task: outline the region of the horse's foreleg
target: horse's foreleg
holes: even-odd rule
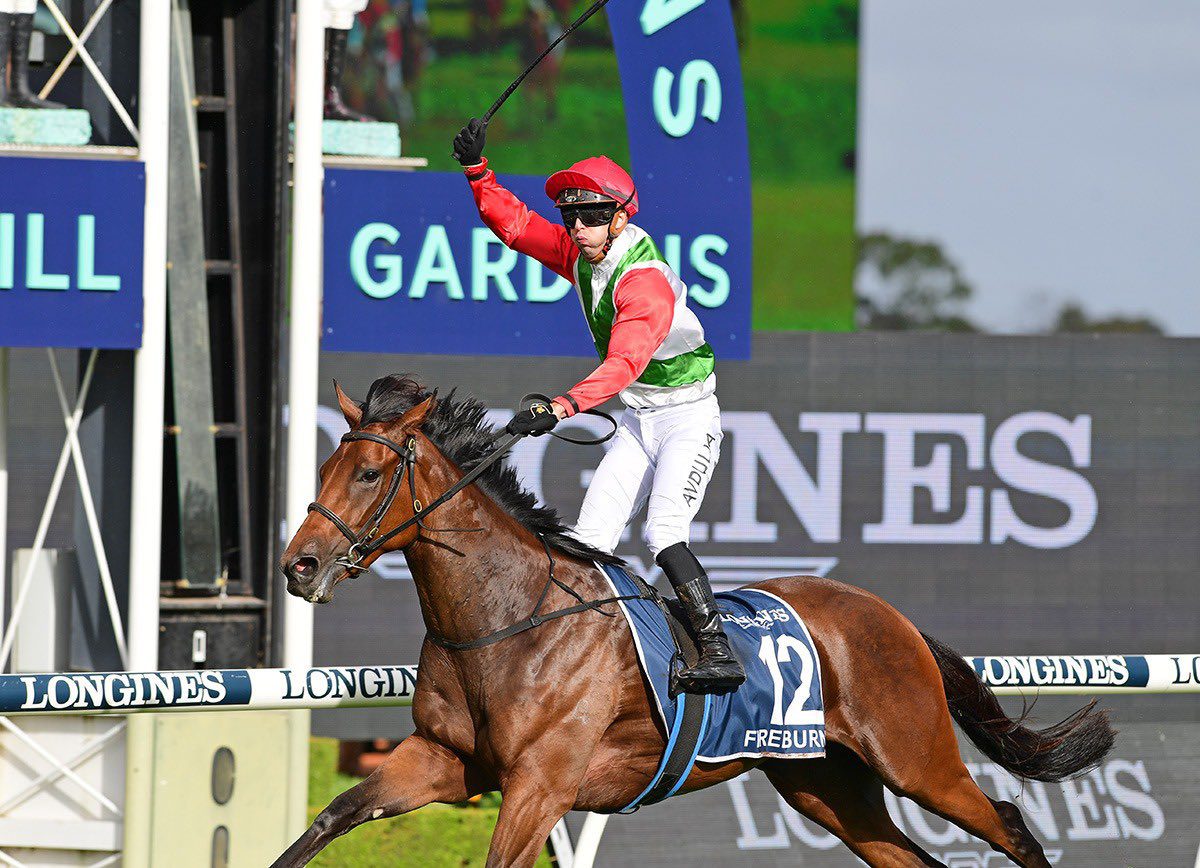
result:
[[[486,862],[487,868],[523,868],[534,865],[553,827],[572,807],[577,797],[579,779],[569,777],[565,780],[556,776],[553,763],[537,768],[509,774],[502,791],[503,797],[497,823]]]
[[[335,838],[370,820],[399,815],[433,802],[461,802],[483,790],[483,785],[457,755],[438,744],[414,735],[403,741],[369,777],[337,797],[317,817],[307,831],[274,862],[272,868],[288,868],[305,865]]]

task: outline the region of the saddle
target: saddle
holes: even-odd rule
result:
[[[651,706],[668,735],[664,757],[649,787],[623,810],[628,811],[677,793],[695,761],[722,762],[732,759],[767,757],[786,759],[816,758],[825,754],[824,718],[819,658],[805,624],[790,603],[766,589],[749,587],[716,595],[724,627],[735,652],[746,667],[747,681],[734,692],[698,695],[680,692],[673,674],[698,655],[680,608],[662,597],[639,578],[614,565],[601,565],[620,603],[632,635],[642,673],[651,687]]]

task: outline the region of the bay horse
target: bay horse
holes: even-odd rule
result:
[[[542,612],[612,595],[596,562],[620,562],[573,539],[554,513],[521,487],[513,469],[497,461],[435,510],[429,508],[492,454],[495,432],[486,425],[484,405],[472,399],[439,398],[412,379],[390,376],[374,381],[362,406],[336,387],[338,401],[351,431],[321,468],[318,500],[281,557],[289,593],[320,604],[331,601],[336,584],[360,572],[383,551],[402,550],[410,567],[428,635],[421,651],[412,711],[415,729],[370,776],[332,801],[273,865],[303,866],[332,840],[367,821],[406,813],[432,802],[455,803],[498,788],[503,799],[486,865],[533,866],[554,824],[570,810],[614,812],[632,801],[653,777],[666,745],[627,625],[614,604],[563,617],[469,651],[445,647],[472,642]],[[832,832],[870,866],[940,865],[895,826],[885,807],[884,786],[980,838],[1021,866],[1051,865],[1014,804],[990,799],[973,781],[960,756],[952,721],[991,759],[1020,778],[1055,782],[1098,765],[1115,738],[1105,713],[1088,705],[1059,723],[1038,731],[1009,716],[967,663],[872,593],[829,579],[797,575],[754,584],[787,600],[807,623],[821,660],[828,755],[823,759],[754,759],[695,764],[681,792],[695,792],[759,767],[790,806]]]

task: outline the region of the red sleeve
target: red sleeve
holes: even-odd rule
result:
[[[644,372],[653,354],[663,344],[672,322],[676,297],[665,276],[655,268],[639,268],[623,276],[614,291],[615,317],[606,358],[594,372],[564,395],[555,399],[567,412],[568,416],[600,405],[630,385]]]
[[[564,227],[551,223],[540,215],[529,210],[515,195],[499,184],[494,172],[488,169],[486,157],[480,165],[465,169],[480,214],[485,224],[510,248],[532,257],[558,274],[574,282],[573,268],[579,252]]]

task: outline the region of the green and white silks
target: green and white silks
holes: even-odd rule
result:
[[[634,383],[620,393],[621,400],[628,406],[641,409],[693,402],[713,394],[715,390],[714,353],[705,340],[702,326],[687,304],[687,287],[670,267],[651,239],[641,228],[630,224],[614,241],[604,260],[594,265],[579,257],[575,265],[577,291],[600,359],[606,358],[615,315],[614,292],[622,277],[635,270],[646,268],[657,270],[663,274],[675,294],[675,305],[670,329],[645,370]]]

